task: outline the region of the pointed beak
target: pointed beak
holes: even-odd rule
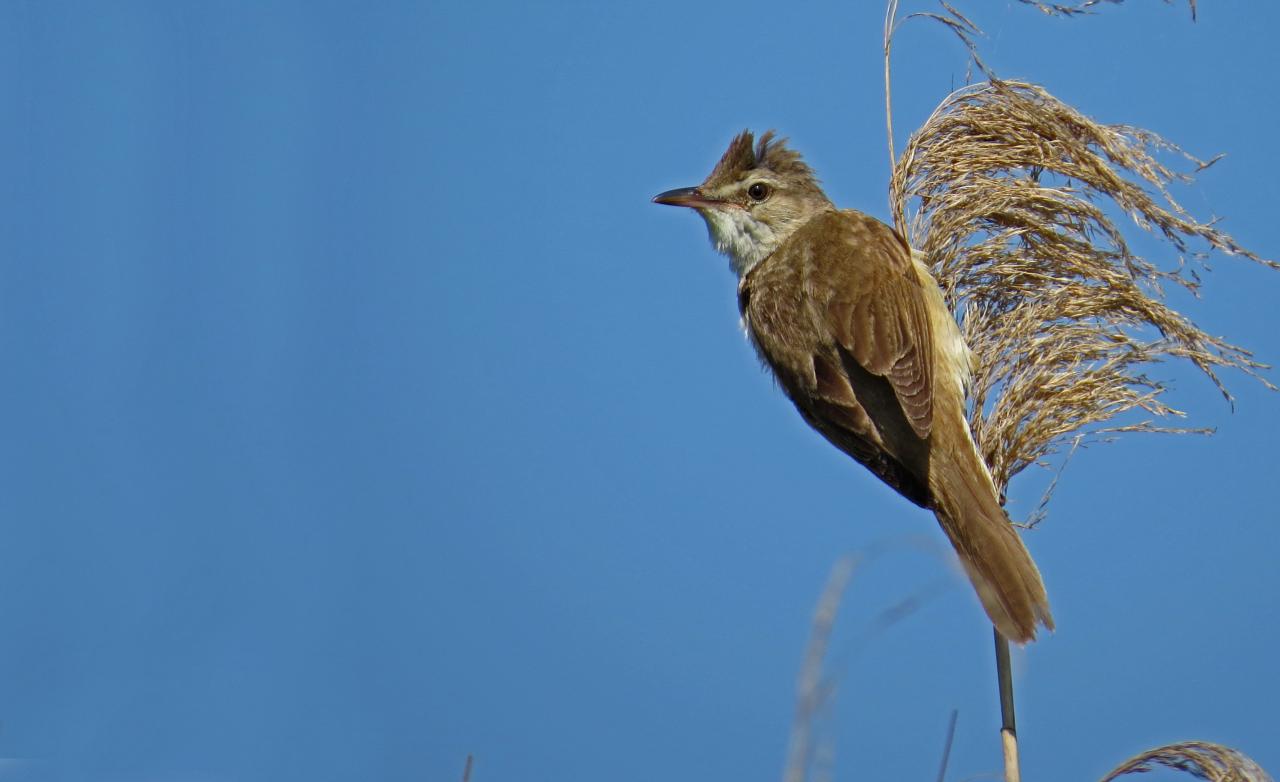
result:
[[[696,208],[712,208],[722,205],[721,201],[706,196],[696,187],[669,190],[659,194],[652,199],[653,203],[668,205]]]

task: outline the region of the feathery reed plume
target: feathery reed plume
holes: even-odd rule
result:
[[[893,172],[890,198],[897,226],[932,267],[953,311],[963,314],[963,331],[976,357],[970,421],[977,442],[1002,492],[1015,474],[1051,454],[1078,434],[1203,431],[1160,423],[1183,414],[1163,401],[1164,384],[1145,373],[1151,363],[1185,358],[1206,374],[1230,401],[1217,370],[1228,366],[1257,377],[1263,367],[1249,352],[1205,331],[1165,303],[1163,285],[1174,284],[1196,293],[1201,253],[1193,252],[1193,243],[1280,269],[1243,248],[1211,222],[1198,222],[1173,199],[1167,186],[1190,178],[1161,163],[1159,152],[1178,152],[1202,169],[1207,166],[1145,129],[1096,122],[1036,85],[989,76],[988,81],[953,92],[910,139]],[[1168,269],[1138,255],[1102,204],[1109,202],[1173,246],[1179,263]],[[1104,423],[1133,410],[1150,415],[1150,419],[1106,428]]]
[[[1121,776],[1132,773],[1145,773],[1162,767],[1186,772],[1197,778],[1211,782],[1272,782],[1271,777],[1249,757],[1231,748],[1208,742],[1185,742],[1152,749],[1130,758],[1109,773],[1101,782],[1109,782]]]
[[[840,683],[842,665],[837,663],[835,672],[827,668],[828,653],[835,623],[845,595],[855,574],[884,550],[877,546],[858,553],[844,555],[833,564],[821,596],[815,608],[803,661],[797,680],[796,698],[787,761],[782,778],[784,782],[821,782],[832,777],[833,744],[822,732],[824,719],[829,718]],[[849,648],[856,650],[868,644],[897,623],[907,618],[946,586],[941,582],[917,591],[878,611]],[[942,761],[944,770],[954,731],[954,715]],[[939,556],[946,556],[941,548],[933,552]]]
[[[814,754],[814,723],[828,704],[831,690],[823,674],[828,645],[842,598],[860,560],[853,556],[843,556],[834,564],[814,613],[804,661],[798,678],[796,703],[787,762],[783,777],[784,782],[805,782]]]
[[[1068,16],[1090,14],[1093,7],[1105,3],[1115,5],[1121,4],[1124,0],[1086,0],[1074,5],[1046,2],[1039,0],[1018,0],[1023,4],[1033,6],[1049,15]],[[1196,0],[1189,0],[1189,4],[1192,20],[1196,20]],[[1164,0],[1167,5],[1173,0]]]

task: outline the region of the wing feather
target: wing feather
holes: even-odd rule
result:
[[[807,421],[825,437],[917,504],[928,503],[928,441],[933,419],[933,339],[920,280],[915,273],[908,247],[888,226],[858,212],[831,212],[815,218],[795,233],[743,280],[739,299],[755,345]]]
[[[828,301],[827,312],[835,340],[868,372],[888,379],[913,429],[922,439],[928,436],[932,423],[932,336],[923,293],[905,243],[886,225],[862,214],[846,212],[823,218],[819,228],[836,228],[813,232],[819,235],[818,253],[824,261],[816,267],[811,287]]]

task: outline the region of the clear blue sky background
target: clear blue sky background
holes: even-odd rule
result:
[[[961,710],[951,780],[999,769],[990,632],[970,591],[919,539],[939,545],[935,524],[809,432],[758,366],[738,328],[732,279],[695,216],[649,204],[654,192],[699,181],[738,129],[778,127],[806,152],[838,203],[887,217],[878,2],[779,3],[14,3],[0,5],[0,752],[0,780],[456,780],[473,752],[476,781],[776,780],[783,765],[797,672],[813,607],[830,567],[842,552],[885,547],[851,589],[836,636],[841,686],[829,728],[838,779],[932,779],[951,708]],[[1138,749],[1198,737],[1242,747],[1275,772],[1280,531],[1275,503],[1280,396],[1236,375],[1234,415],[1204,379],[1173,365],[1157,370],[1212,438],[1135,437],[1076,455],[1042,528],[1027,538],[1048,582],[1060,631],[1016,656],[1026,777],[1039,780],[1092,780]],[[1204,155],[1230,155],[1179,198],[1264,254],[1279,257],[1275,4],[1202,1],[1197,25],[1182,6],[1137,1],[1084,20],[1056,21],[1009,0],[963,4],[990,33],[983,50],[1001,74],[1034,78],[1103,120],[1147,125]],[[1279,274],[1220,258],[1199,303],[1181,300],[1202,324],[1280,362]],[[908,25],[896,52],[898,127],[904,137],[965,74],[964,54],[940,28]],[[924,607],[886,632],[867,636],[876,613],[913,594]],[[1014,483],[1014,515],[1034,507],[1047,473]]]

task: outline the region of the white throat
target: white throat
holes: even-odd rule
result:
[[[766,258],[781,244],[781,240],[769,225],[756,219],[745,209],[738,208],[716,209],[718,208],[698,209],[707,224],[711,240],[716,249],[729,257],[731,266],[740,279],[757,264]]]

